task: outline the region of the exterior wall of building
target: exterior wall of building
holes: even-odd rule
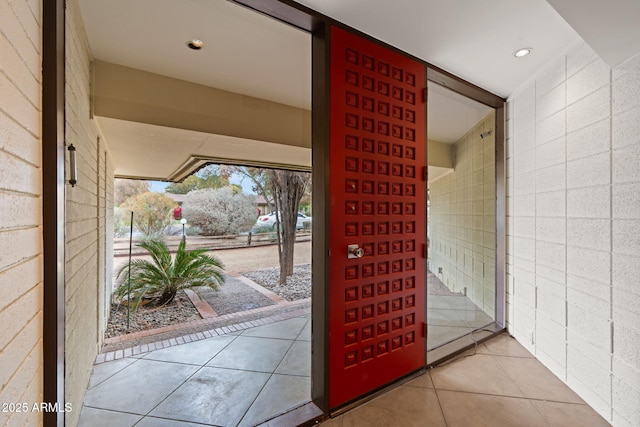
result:
[[[66,223],[65,268],[66,284],[65,288],[66,306],[66,401],[72,403],[74,408],[81,408],[94,361],[102,343],[103,334],[108,318],[109,300],[107,296],[111,288],[111,269],[113,225],[113,167],[107,146],[101,137],[96,123],[91,118],[91,64],[92,58],[77,1],[68,1],[66,12],[66,129],[66,143],[76,146],[78,181],[75,187],[66,187]],[[76,425],[80,410],[67,414],[67,425]]]
[[[43,290],[42,247],[41,102],[41,5],[39,1],[13,0],[0,0],[0,156],[0,296],[0,324],[3,330],[0,337],[0,402],[7,403],[27,402],[31,404],[42,401],[43,386],[42,381],[42,308]],[[39,413],[0,412],[0,425],[39,425],[43,420]]]
[[[507,237],[508,328],[513,335],[602,415],[617,426],[640,426],[640,240],[640,74],[640,55],[612,70],[584,42],[573,48],[509,98],[507,108]]]
[[[429,257],[429,268],[450,290],[463,293],[466,287],[466,296],[491,316],[495,316],[495,250],[496,244],[495,221],[495,114],[493,111],[455,144],[455,156],[454,171],[430,183],[429,237],[430,242]],[[491,136],[482,139],[479,134],[492,129]]]

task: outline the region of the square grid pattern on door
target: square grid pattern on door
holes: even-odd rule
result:
[[[387,383],[398,377],[421,367],[424,363],[424,338],[421,333],[424,316],[424,262],[423,251],[425,215],[425,204],[423,171],[425,163],[424,119],[425,115],[423,95],[424,66],[386,49],[335,28],[332,34],[331,81],[331,300],[331,406],[336,406]],[[347,246],[356,244],[363,250],[362,258],[348,258]]]

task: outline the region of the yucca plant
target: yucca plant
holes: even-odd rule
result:
[[[223,265],[219,259],[205,254],[206,250],[198,249],[189,251],[185,250],[185,241],[181,242],[173,260],[167,245],[161,240],[153,239],[140,243],[138,246],[148,251],[152,259],[151,261],[141,259],[135,260],[121,268],[117,275],[118,287],[113,295],[122,301],[127,301],[136,308],[143,299],[153,299],[157,306],[172,302],[179,290],[195,288],[205,286],[215,290],[224,283],[225,279],[222,273]],[[130,272],[130,288],[128,285]]]

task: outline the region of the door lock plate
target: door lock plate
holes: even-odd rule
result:
[[[348,245],[347,249],[348,255],[348,259],[362,258],[364,255],[364,250],[361,248],[356,244],[351,244],[353,245]]]

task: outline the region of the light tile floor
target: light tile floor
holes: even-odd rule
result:
[[[470,357],[461,357],[432,369],[423,375],[337,417],[321,423],[321,427],[360,427],[419,426],[470,427],[577,426],[586,427],[610,425],[509,335],[503,334],[477,346],[476,355],[471,351],[464,354]]]
[[[144,426],[177,427],[210,425],[221,426],[252,426],[310,400],[310,383],[311,333],[310,316],[302,316],[245,330],[241,333],[225,335],[153,351],[148,353],[95,365],[78,425],[92,427],[107,426],[111,427]]]
[[[226,335],[180,345],[96,365],[87,391],[79,426],[137,427],[236,426],[252,426],[308,401],[310,394],[310,317],[302,316]],[[451,361],[352,410],[322,423],[323,427],[430,426],[605,426],[610,425],[513,339],[504,333],[477,347],[476,354]],[[430,297],[430,307],[435,323],[429,328],[432,335],[435,327],[470,330],[486,321],[461,297]],[[443,334],[439,336],[446,342],[455,336]]]

